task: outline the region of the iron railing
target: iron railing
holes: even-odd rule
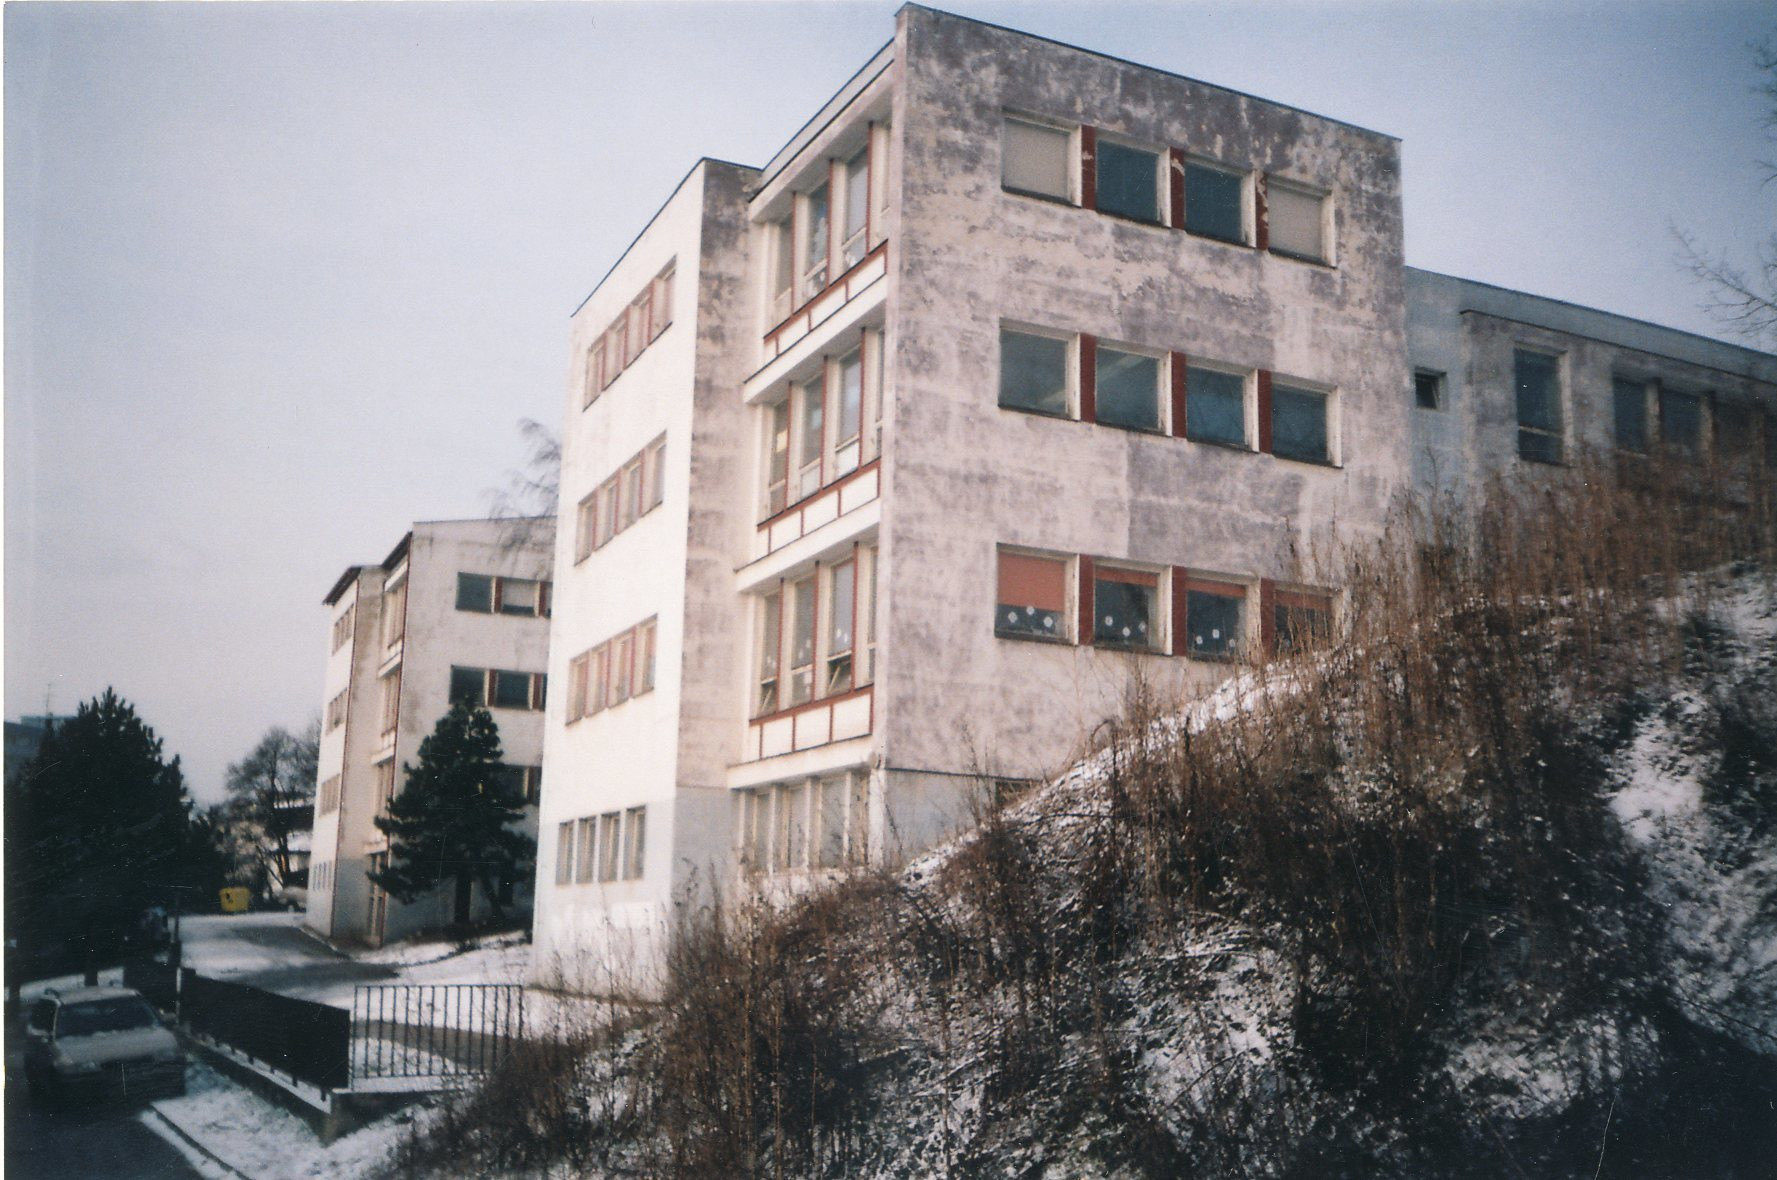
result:
[[[206,978],[187,968],[182,973],[180,992],[180,1019],[186,1026],[296,1079],[327,1090],[344,1089],[350,1083],[351,1014],[343,1009],[286,996],[246,985]]]
[[[358,985],[353,994],[351,1072],[354,1084],[363,1079],[470,1077],[486,1074],[524,1037],[524,987],[511,984]]]

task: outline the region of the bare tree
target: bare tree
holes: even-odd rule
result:
[[[1672,230],[1680,246],[1680,262],[1708,293],[1707,310],[1734,332],[1755,346],[1777,347],[1777,229],[1751,249],[1757,264],[1750,270],[1734,263],[1726,252],[1714,250],[1699,242],[1693,232],[1675,225]],[[1752,46],[1755,64],[1763,79],[1757,89],[1768,102],[1761,123],[1777,149],[1777,38],[1768,38]],[[1777,157],[1759,161],[1764,186],[1777,185]]]
[[[553,537],[559,497],[561,452],[561,442],[549,428],[532,419],[521,419],[518,428],[527,451],[523,468],[508,471],[505,486],[488,493],[489,518],[502,522],[501,545],[508,550],[535,545],[548,546]]]
[[[233,822],[244,829],[236,838],[257,849],[259,858],[281,883],[290,878],[290,837],[301,825],[304,804],[308,803],[315,791],[320,726],[317,718],[298,736],[281,727],[270,728],[246,758],[227,767],[225,782],[230,798],[227,810]]]

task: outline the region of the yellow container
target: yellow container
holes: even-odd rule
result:
[[[249,906],[250,891],[247,887],[223,887],[219,892],[220,906],[223,913],[239,913],[246,912]]]

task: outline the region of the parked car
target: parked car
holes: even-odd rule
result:
[[[118,987],[89,987],[47,992],[32,1004],[26,1018],[25,1074],[32,1096],[59,1101],[135,1100],[184,1094],[186,1059],[180,1044],[145,997],[136,990]]]

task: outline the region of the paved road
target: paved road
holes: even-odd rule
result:
[[[349,1006],[351,984],[385,982],[398,974],[390,967],[356,961],[332,950],[300,927],[300,915],[279,912],[193,917],[183,921],[184,963],[204,975],[304,998]]]
[[[28,1100],[21,1069],[22,1051],[19,1031],[9,1022],[6,1038],[4,1113],[5,1136],[4,1173],[8,1180],[199,1180],[202,1176],[171,1146],[138,1121],[141,1107],[110,1106],[89,1110],[48,1110]]]

